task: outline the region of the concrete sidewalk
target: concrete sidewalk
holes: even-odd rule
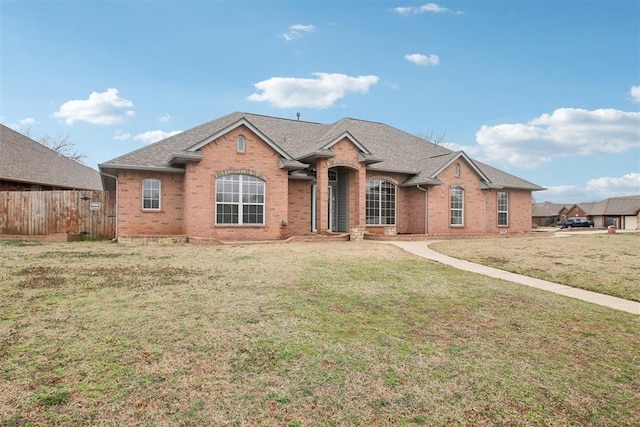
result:
[[[638,315],[640,315],[640,303],[598,293],[570,287],[565,285],[533,278],[462,260],[444,255],[429,248],[428,245],[434,242],[422,241],[391,241],[387,243],[393,244],[413,254],[463,270],[472,272],[529,286],[600,305]]]

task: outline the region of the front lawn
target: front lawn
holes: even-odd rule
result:
[[[135,246],[101,243],[44,244],[0,242],[0,425],[229,425],[233,426],[404,425],[636,425],[640,415],[640,319],[636,316],[545,292],[460,271],[407,254],[395,246],[370,242],[301,243],[236,246]]]
[[[445,241],[432,244],[431,248],[448,255],[489,266],[524,275],[640,302],[640,259],[638,251],[640,247],[640,233],[598,234],[583,234],[576,230],[571,237],[549,237],[458,240]]]

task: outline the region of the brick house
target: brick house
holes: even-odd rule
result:
[[[463,151],[455,152],[384,124],[346,118],[331,125],[235,112],[99,165],[106,187],[118,189],[117,230],[119,239],[177,237],[198,241],[278,240],[290,237],[344,233],[356,240],[364,236],[407,234],[440,236],[496,235],[502,233],[526,233],[531,231],[532,192],[543,188],[469,158]]]

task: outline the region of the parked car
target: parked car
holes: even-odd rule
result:
[[[562,221],[558,222],[558,227],[562,229],[567,228],[581,227],[586,228],[593,228],[594,226],[593,221],[590,221],[583,218],[569,218]]]

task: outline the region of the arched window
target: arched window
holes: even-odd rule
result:
[[[246,149],[246,140],[244,136],[243,135],[239,135],[237,138],[237,152],[240,153],[245,153]]]
[[[460,227],[464,226],[464,189],[461,187],[452,187],[450,190],[450,225],[453,227]]]
[[[372,179],[367,181],[366,196],[366,221],[367,225],[396,225],[396,185],[389,181],[380,179]]]
[[[161,184],[160,180],[156,179],[143,179],[143,187],[142,208],[145,210],[160,210],[161,204],[160,205]]]
[[[455,177],[460,177],[461,173],[461,168],[460,163],[456,163],[455,166]]]
[[[221,225],[264,225],[265,187],[265,182],[259,178],[248,175],[233,174],[222,176],[216,179],[216,224]]]

